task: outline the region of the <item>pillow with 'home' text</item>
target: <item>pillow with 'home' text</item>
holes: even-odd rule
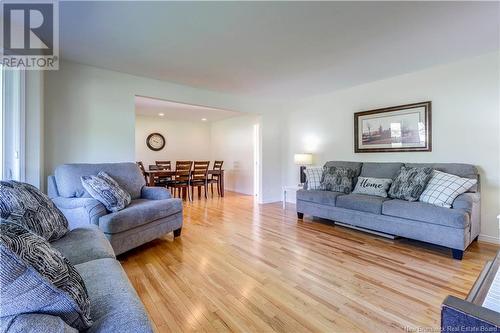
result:
[[[363,177],[358,177],[358,181],[353,192],[353,193],[369,195],[377,196],[382,197],[388,197],[387,192],[392,182],[392,179],[379,178]]]

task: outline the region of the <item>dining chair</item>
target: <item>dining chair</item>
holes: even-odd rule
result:
[[[158,170],[166,170],[170,171],[171,169],[171,161],[155,161],[155,165]],[[158,181],[161,186],[168,186],[172,181],[172,177],[170,176],[163,176],[158,178]]]
[[[220,186],[220,179],[221,175],[219,174],[212,174],[210,178],[208,180],[209,185],[210,183],[212,198],[213,196],[213,184],[216,184],[217,186],[217,192],[219,196],[221,195]],[[217,171],[222,171],[223,161],[216,161],[218,160],[214,161],[213,169],[211,170]]]
[[[171,183],[167,186],[173,189],[174,198],[178,192],[179,197],[185,197],[184,191],[187,191],[187,195],[190,202],[192,199],[189,189],[191,176],[191,171],[193,163],[192,161],[176,161],[176,167],[175,174]]]
[[[155,161],[156,166],[160,169],[165,170],[171,170],[171,161]]]
[[[208,186],[208,169],[211,161],[195,161],[193,169],[191,176],[190,184],[191,188],[191,192],[194,198],[194,187],[197,187],[198,191],[198,199],[202,198],[201,197],[201,189],[203,186],[204,190],[205,198],[208,198],[207,194]]]
[[[146,184],[148,184],[148,180],[146,172],[144,165],[142,161],[137,161],[136,163],[140,169],[146,182]]]

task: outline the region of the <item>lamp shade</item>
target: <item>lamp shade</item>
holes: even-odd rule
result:
[[[312,163],[312,154],[306,154],[303,153],[299,154],[294,154],[294,163],[297,165],[311,165]]]

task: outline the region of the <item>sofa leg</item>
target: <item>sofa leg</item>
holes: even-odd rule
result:
[[[462,260],[463,256],[463,252],[465,251],[462,250],[452,249],[452,254],[454,259],[461,260]]]
[[[297,215],[298,219],[303,219],[304,214],[300,212],[297,212]]]
[[[182,227],[173,231],[174,237],[175,238],[180,236],[181,235]]]

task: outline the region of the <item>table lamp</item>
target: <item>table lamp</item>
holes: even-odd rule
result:
[[[304,170],[306,167],[306,165],[311,165],[312,163],[312,154],[304,153],[300,153],[298,154],[294,154],[294,162],[295,164],[300,166],[300,183],[303,184],[306,182],[306,176],[304,172]]]

